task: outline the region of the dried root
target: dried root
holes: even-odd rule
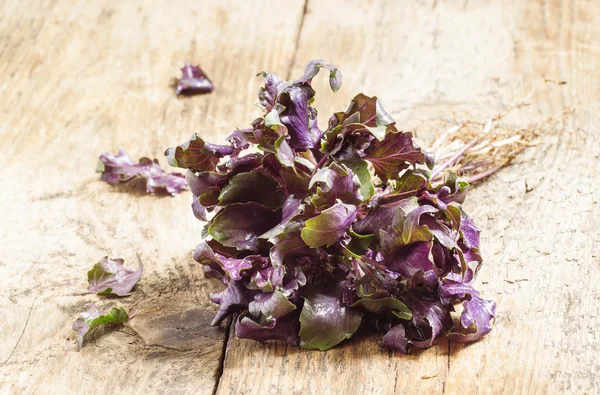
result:
[[[466,121],[445,130],[438,135],[430,148],[430,152],[435,152],[438,165],[433,169],[432,177],[434,181],[441,179],[444,170],[449,169],[453,171],[470,183],[475,183],[484,179],[512,162],[516,156],[528,147],[537,145],[539,136],[553,133],[553,126],[564,123],[567,117],[573,113],[573,109],[567,108],[559,114],[523,128],[516,128],[501,122],[506,115],[513,111],[529,105],[529,103],[522,102],[515,105],[510,106],[500,113],[481,122]]]

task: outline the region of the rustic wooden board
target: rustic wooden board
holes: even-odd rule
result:
[[[574,117],[564,125],[558,125],[559,135],[548,139],[470,194],[466,207],[483,230],[484,269],[480,273],[481,291],[498,302],[497,326],[485,340],[467,347],[442,342],[430,350],[409,356],[378,350],[376,336],[352,341],[339,348],[322,353],[278,345],[260,345],[249,341],[230,338],[218,394],[304,394],[373,393],[377,394],[456,393],[598,393],[599,342],[600,209],[598,205],[600,174],[599,108],[600,12],[599,3],[580,1],[429,2],[341,1],[309,3],[293,68],[297,75],[307,58],[326,57],[343,70],[346,84],[336,96],[327,92],[326,81],[318,81],[316,106],[322,114],[345,108],[351,97],[359,91],[377,95],[401,127],[413,128],[424,141],[430,140],[438,119],[469,116],[476,121],[505,109],[512,99],[524,96],[535,86],[531,108],[513,114],[509,122],[523,126],[561,112],[567,106],[578,108]],[[544,78],[569,82],[562,86],[543,82]]]
[[[600,77],[597,70],[600,57],[600,4],[588,1],[485,2],[299,1],[157,1],[48,1],[34,2],[10,0],[0,3],[0,150],[4,157],[0,191],[0,282],[2,286],[0,332],[0,392],[5,393],[217,393],[377,393],[597,393],[600,257],[600,140]],[[263,345],[230,336],[222,365],[225,329],[208,326],[215,309],[207,295],[219,286],[205,280],[189,254],[200,238],[200,224],[191,217],[189,192],[176,198],[146,196],[100,183],[93,171],[98,154],[123,146],[133,156],[161,157],[164,149],[199,131],[218,143],[235,127],[244,127],[259,113],[252,104],[261,81],[253,75],[264,69],[295,77],[310,58],[325,57],[340,67],[346,79],[341,91],[332,95],[321,77],[315,82],[322,126],[332,110],[344,109],[355,92],[378,95],[401,127],[412,128],[427,142],[443,119],[471,117],[477,120],[501,110],[514,98],[524,96],[535,86],[531,107],[514,114],[510,120],[517,126],[544,119],[568,106],[578,109],[559,135],[547,139],[472,193],[466,207],[482,229],[485,266],[480,275],[482,293],[498,302],[498,325],[484,341],[465,347],[443,341],[427,351],[408,356],[377,349],[377,337],[364,335],[328,352],[307,351],[278,344]],[[120,300],[75,295],[63,284],[67,280],[83,286],[86,270],[103,255],[120,256],[133,266],[138,252],[146,266],[143,278],[133,296]],[[78,353],[69,326],[89,300],[104,308],[114,303],[139,309],[130,326],[101,337]],[[198,61],[217,85],[212,95],[182,99],[175,97],[170,84],[184,60]],[[566,85],[543,83],[543,78],[568,81]]]
[[[219,373],[226,329],[209,327],[215,309],[207,295],[218,288],[204,279],[200,268],[191,258],[191,251],[200,240],[201,225],[190,213],[191,194],[187,192],[175,198],[146,196],[101,183],[94,172],[99,154],[123,147],[134,157],[153,156],[166,166],[163,153],[168,146],[179,144],[196,131],[221,141],[237,126],[244,127],[258,112],[252,104],[262,80],[253,76],[264,67],[284,73],[289,69],[303,6],[299,0],[285,3],[218,1],[58,1],[8,1],[0,2],[0,150],[2,158],[0,197],[0,279],[2,286],[0,332],[0,393],[212,393]],[[104,255],[124,258],[129,265],[136,266],[138,252],[146,270],[136,291],[126,299],[103,299],[93,296],[75,296],[65,284],[66,279],[81,287],[86,284],[86,271]],[[78,353],[70,326],[90,300],[104,308],[113,304],[137,308],[139,314],[128,327],[97,339]],[[198,62],[217,85],[213,95],[178,99],[171,85],[185,61]],[[260,23],[267,11],[273,22]]]

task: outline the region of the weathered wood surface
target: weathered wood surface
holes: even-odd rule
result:
[[[138,2],[54,1],[30,3],[10,0],[0,6],[0,148],[3,155],[0,234],[1,330],[0,359],[0,391],[8,393],[147,393],[309,393],[551,393],[598,394],[600,303],[600,140],[600,4],[592,1],[417,2],[369,1],[250,2]],[[529,107],[510,116],[514,125],[526,125],[574,106],[575,114],[559,133],[523,155],[516,162],[473,191],[466,206],[483,231],[484,268],[480,273],[481,291],[499,304],[497,326],[482,342],[464,347],[443,341],[431,349],[408,356],[377,349],[377,337],[362,336],[328,352],[307,351],[278,344],[263,345],[230,336],[220,365],[226,328],[208,327],[214,308],[206,297],[216,286],[206,281],[188,254],[200,238],[200,227],[189,211],[189,193],[175,198],[133,195],[100,183],[92,172],[98,154],[123,146],[134,156],[162,157],[164,148],[198,130],[218,142],[236,126],[243,127],[259,112],[251,106],[260,82],[253,74],[264,69],[294,76],[311,57],[327,58],[344,72],[345,82],[340,92],[331,95],[318,77],[316,105],[322,116],[345,107],[355,93],[377,94],[401,127],[412,128],[427,142],[444,119],[468,116],[477,120],[495,113],[536,87]],[[69,326],[85,303],[99,298],[75,296],[64,285],[65,279],[81,284],[90,265],[103,255],[120,256],[133,265],[138,252],[147,269],[137,291],[128,299],[98,301],[102,308],[116,302],[140,310],[130,327],[104,336],[77,353]],[[218,87],[212,95],[178,100],[168,86],[185,59],[199,62]],[[568,81],[566,85],[543,83],[544,79]]]

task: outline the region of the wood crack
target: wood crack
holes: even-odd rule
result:
[[[36,296],[33,301],[30,307],[26,321],[21,333],[10,354],[6,360],[4,361],[4,365],[6,365],[9,361],[13,355],[23,336],[30,320],[31,315],[33,307],[38,297],[39,296]]]
[[[290,80],[293,67],[295,63],[297,51],[298,49],[302,31],[303,29],[305,19],[308,9],[308,4],[309,0],[305,0],[301,17],[295,42],[294,50],[289,64],[287,73],[286,80]]]
[[[234,325],[237,319],[237,315],[234,315],[226,330],[221,357],[218,368],[217,367],[215,386],[214,385],[213,395],[217,393],[220,385],[221,379],[223,375],[225,366],[225,359],[229,341],[233,338],[232,332],[234,331]],[[308,4],[309,0],[304,0],[304,3],[302,12],[295,41],[294,48],[288,67],[286,78],[289,82],[296,58],[296,54],[298,49],[303,28],[305,19],[308,9]]]
[[[450,351],[451,353],[451,343],[448,339],[447,344],[447,370],[445,379],[442,384],[442,395],[445,394],[446,389],[446,385],[450,371],[450,366],[451,356]]]
[[[213,395],[217,393],[220,383],[222,377],[224,372],[225,359],[229,341],[233,336],[230,335],[234,329],[234,325],[237,319],[237,314],[234,315],[227,326],[226,325],[225,337],[223,342],[223,346],[221,356],[217,370],[216,375],[216,379],[213,391]]]

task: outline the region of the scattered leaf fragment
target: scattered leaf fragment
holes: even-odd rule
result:
[[[184,94],[189,95],[204,94],[212,92],[214,88],[213,84],[199,66],[195,66],[187,62],[182,69],[182,77],[179,81],[176,87],[176,95]]]
[[[102,314],[98,307],[92,304],[88,304],[86,309],[74,323],[72,329],[77,332],[77,343],[79,351],[83,347],[83,343],[89,333],[100,326],[112,324],[121,324],[126,322],[131,318],[122,307],[114,307],[106,314]]]
[[[143,270],[142,264],[138,256],[139,266],[136,270],[128,269],[123,266],[124,260],[119,258],[111,259],[106,256],[94,265],[94,267],[88,272],[88,276],[89,289],[81,293],[95,293],[101,295],[109,295],[128,296],[133,288],[141,278]]]
[[[146,188],[146,193],[154,193],[164,191],[174,196],[186,189],[187,185],[184,174],[178,173],[166,173],[160,166],[157,160],[152,160],[145,157],[141,158],[137,164],[133,160],[123,149],[120,149],[117,156],[107,152],[100,156],[96,171],[97,173],[101,173],[101,180],[111,184],[123,183],[138,178],[145,180]]]

